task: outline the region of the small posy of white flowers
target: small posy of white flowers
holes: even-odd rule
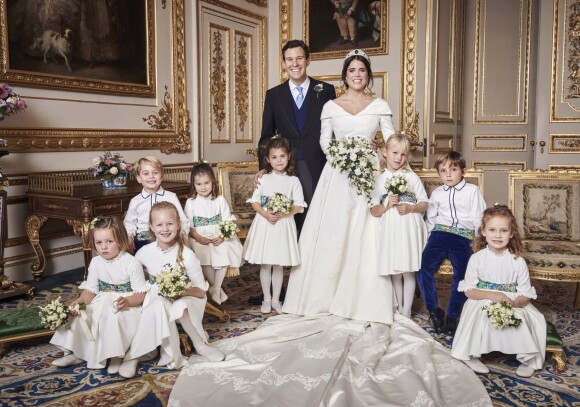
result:
[[[219,225],[212,225],[209,227],[204,227],[200,234],[210,240],[213,240],[222,237],[222,234]]]
[[[281,213],[288,214],[293,204],[293,201],[285,195],[281,193],[275,193],[268,202],[266,209],[272,212],[276,212]]]
[[[493,302],[486,306],[482,307],[490,321],[493,326],[499,329],[502,329],[508,327],[514,327],[516,328],[520,326],[522,322],[522,320],[514,315],[514,311],[511,305],[504,301],[499,302]]]
[[[185,272],[185,268],[181,266],[177,266],[175,267],[170,264],[165,264],[156,276],[155,280],[158,286],[159,295],[170,299],[177,296],[181,296],[185,294],[185,291],[189,284],[189,280]]]
[[[225,240],[229,240],[235,236],[238,231],[239,233],[239,229],[235,222],[231,220],[227,220],[220,223],[219,228],[220,226],[221,237]]]
[[[386,180],[385,185],[386,191],[387,189],[388,194],[401,195],[405,193],[408,189],[408,183],[406,178],[402,175],[396,175],[391,178]]]
[[[319,97],[320,91],[321,93],[323,89],[323,85],[324,84],[320,83],[315,86],[314,86],[313,90],[317,92],[317,98]]]
[[[375,161],[375,152],[371,149],[367,139],[355,138],[342,138],[338,140],[332,140],[328,150],[328,154],[331,158],[331,166],[337,169],[348,177],[350,183],[356,190],[358,195],[364,196],[370,204],[374,185]]]
[[[51,330],[55,330],[62,325],[64,325],[66,329],[70,328],[69,320],[71,311],[80,312],[78,311],[86,309],[86,304],[77,304],[72,308],[62,303],[60,297],[59,297],[43,307],[39,307],[39,316],[40,316],[42,325],[46,328]]]

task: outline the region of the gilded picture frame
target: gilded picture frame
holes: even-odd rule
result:
[[[25,86],[13,86],[28,105],[28,109],[0,123],[0,139],[6,140],[9,152],[46,152],[124,150],[159,150],[164,153],[183,153],[191,151],[190,119],[187,103],[185,36],[185,0],[168,0],[156,7],[154,0],[143,0],[151,12],[151,21],[146,22],[148,27],[155,27],[148,35],[155,31],[155,37],[148,40],[155,53],[148,56],[148,67],[156,65],[155,81],[151,75],[149,82],[153,92],[145,91],[141,94],[123,94],[123,89],[111,89],[112,84],[108,82],[96,83],[78,79],[78,87],[68,89],[52,88],[52,82],[64,82],[64,77],[52,76],[47,83],[40,84],[34,83],[40,75],[28,75],[31,82]],[[6,13],[6,0],[0,0],[0,17]],[[93,87],[102,87],[99,92],[94,91]],[[1,31],[6,35],[5,23]],[[6,52],[2,61],[6,65]],[[0,23],[5,22],[1,17]]]
[[[388,54],[388,0],[377,1],[373,0],[360,0],[351,12],[353,1],[341,0],[338,9],[330,0],[303,0],[304,19],[303,38],[310,48],[310,60],[317,60],[342,58],[351,50],[355,48],[363,49],[369,55]]]
[[[13,0],[0,0],[0,24],[2,28],[0,38],[0,80],[15,85],[61,89],[100,93],[155,97],[155,70],[154,47],[155,29],[154,0],[134,0],[104,3],[64,1],[54,3],[44,2],[36,8],[29,3]]]

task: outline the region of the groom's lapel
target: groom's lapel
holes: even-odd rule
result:
[[[306,97],[308,101],[307,106],[308,108],[306,114],[304,132],[302,135],[303,138],[308,132],[310,127],[315,119],[320,120],[320,116],[319,103],[321,103],[320,94],[321,93],[314,90],[315,85],[321,83],[310,78],[310,82],[308,91]]]
[[[278,89],[278,98],[280,105],[281,111],[290,126],[296,134],[296,136],[300,137],[300,132],[299,132],[294,114],[293,103],[294,103],[287,80]],[[285,137],[288,137],[288,135],[281,134]]]

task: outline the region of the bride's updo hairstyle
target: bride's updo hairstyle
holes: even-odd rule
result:
[[[267,159],[269,156],[269,152],[273,149],[282,149],[287,153],[288,157],[288,164],[286,168],[286,174],[290,176],[295,176],[295,167],[291,148],[289,143],[287,139],[278,134],[274,134],[262,148],[264,159],[264,168],[267,173],[271,173],[273,169],[272,165],[270,163]]]
[[[396,132],[387,138],[386,142],[380,143],[379,141],[379,147],[382,151],[387,150],[394,145],[398,143],[402,147],[406,154],[406,159],[405,166],[401,168],[404,172],[410,170],[410,163],[412,160],[412,156],[409,154],[411,150],[411,141],[410,137],[406,134],[402,132]],[[387,160],[384,156],[384,154],[380,154],[379,164],[381,170],[385,170],[387,167]]]
[[[370,59],[367,54],[363,51],[359,49],[354,49],[356,50],[351,51],[346,55],[343,66],[341,77],[341,79],[344,84],[345,88],[348,88],[348,84],[346,82],[346,77],[347,71],[352,61],[357,60],[363,62],[367,70],[368,76],[368,82],[366,86],[370,89],[373,83],[373,76],[370,64]]]

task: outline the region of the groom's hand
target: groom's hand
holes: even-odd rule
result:
[[[257,172],[254,177],[254,183],[253,188],[256,189],[260,184],[260,179],[266,172],[265,170],[261,170]]]

